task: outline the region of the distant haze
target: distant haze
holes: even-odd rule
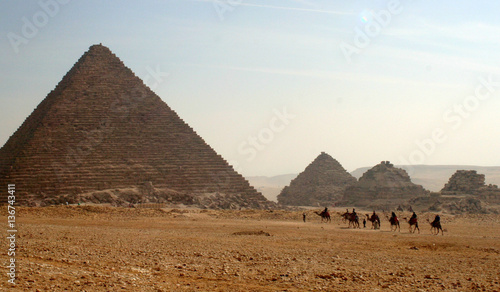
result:
[[[491,184],[500,185],[500,167],[467,166],[463,165],[424,165],[406,166],[396,165],[395,167],[403,168],[408,172],[413,183],[421,185],[426,189],[432,191],[440,191],[448,181],[451,176],[458,170],[475,170],[480,174],[485,174],[486,184]],[[250,183],[267,198],[273,201],[277,201],[276,197],[281,191],[283,187],[288,185],[299,174],[288,174],[270,177],[261,176],[255,177],[247,177]],[[371,167],[362,167],[351,172],[352,175],[358,179]]]
[[[450,165],[500,165],[500,114],[500,66],[499,42],[500,28],[500,1],[394,1],[260,0],[230,1],[203,0],[151,1],[50,1],[0,1],[0,79],[0,146],[7,140],[63,77],[76,61],[91,45],[101,43],[109,48],[211,146],[240,173],[246,176],[269,176],[300,172],[324,150],[350,170],[388,160],[396,165],[417,164]]]

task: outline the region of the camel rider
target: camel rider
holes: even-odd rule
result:
[[[356,212],[355,211],[354,207],[353,210],[352,214],[353,218],[359,219]]]
[[[438,215],[436,215],[434,221],[431,223],[435,224],[433,223],[439,223],[440,221],[440,216]]]
[[[395,213],[393,211],[391,215],[391,219],[393,222],[397,222],[398,220],[398,219]]]
[[[328,214],[328,209],[326,206],[322,213],[322,214],[326,214],[324,215]]]
[[[373,213],[370,219],[371,219],[372,222],[376,222],[374,221],[379,217],[377,216],[375,211],[373,211]]]
[[[415,212],[414,211],[409,221],[410,225],[412,224],[416,224],[417,220],[417,216]]]

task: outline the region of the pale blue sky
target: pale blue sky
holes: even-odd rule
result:
[[[42,0],[38,1],[3,1],[0,5],[0,75],[2,82],[0,89],[0,142],[1,146],[87,49],[93,44],[101,43],[109,48],[140,77],[220,154],[245,175],[274,175],[301,171],[322,151],[329,153],[349,171],[386,160],[396,163],[500,165],[500,157],[496,152],[500,147],[500,88],[495,82],[500,79],[500,3],[492,1],[438,1],[368,1],[256,0],[70,1]],[[31,25],[38,21],[37,31],[31,35],[22,34],[26,19]],[[357,49],[349,62],[342,50],[347,46]],[[355,38],[359,33],[366,34],[363,46],[356,46]],[[13,35],[23,38],[25,43],[13,43]],[[284,110],[289,116],[285,123],[280,118]],[[487,94],[489,98],[478,98],[476,91]],[[384,23],[373,14],[387,16]]]

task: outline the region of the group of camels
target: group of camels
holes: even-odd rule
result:
[[[360,228],[359,217],[353,208],[353,212],[347,211],[341,215],[344,222],[348,222],[348,227]],[[370,217],[370,214],[366,214],[366,220],[372,223],[371,229],[380,229],[381,224],[380,217],[374,212]],[[415,233],[416,229],[420,234],[420,229],[418,224],[418,220],[416,216],[412,217],[409,219],[405,217],[403,218],[409,225],[409,233]],[[398,218],[393,211],[390,218],[386,213],[385,216],[390,223],[391,231],[396,231],[397,229],[400,233],[400,226]],[[431,222],[428,218],[427,221],[431,227],[431,234],[438,235],[440,231],[443,236],[444,234],[440,221],[438,219]],[[320,212],[317,211],[313,212],[321,217],[321,222],[331,222],[331,217],[329,213],[326,209]]]

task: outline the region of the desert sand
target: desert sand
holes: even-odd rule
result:
[[[91,206],[59,206],[40,208],[18,207],[17,214],[16,286],[9,284],[3,272],[0,290],[25,291],[500,291],[500,215],[442,215],[443,235],[432,235],[425,219],[432,218],[435,214],[419,214],[420,233],[409,234],[407,222],[401,221],[401,231],[391,232],[386,217],[382,218],[382,227],[379,231],[368,228],[352,229],[342,222],[340,215],[341,209],[332,211],[332,223],[320,223],[320,217],[308,210],[307,223],[302,222],[302,211],[285,211],[170,209],[144,209]],[[3,236],[0,244],[5,250],[0,256],[4,268],[9,260],[7,238]],[[7,218],[0,226],[7,231]]]

